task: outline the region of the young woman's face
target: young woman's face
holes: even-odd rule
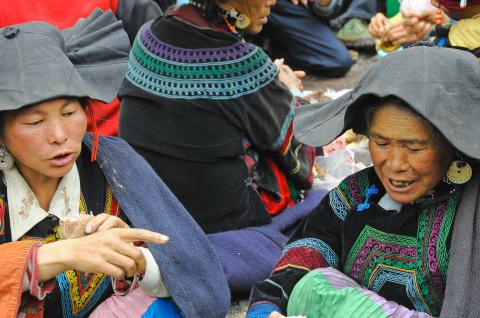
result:
[[[87,121],[85,112],[78,100],[71,98],[58,98],[13,111],[6,112],[4,119],[4,129],[2,142],[14,158],[16,166],[27,181],[31,178],[59,178],[67,174],[73,166],[81,150],[82,139],[86,131]]]
[[[268,16],[270,15],[270,11],[271,7],[275,5],[277,0],[250,0],[248,5],[253,6],[251,11],[253,15],[247,17],[251,20],[249,25],[246,29],[242,30],[247,33],[254,34],[261,32],[262,28],[268,21]],[[245,14],[244,10],[236,6],[234,1],[227,1],[219,4],[220,7],[227,11],[232,8],[241,13]]]
[[[453,159],[453,149],[438,137],[434,137],[430,126],[422,119],[394,104],[387,104],[375,112],[369,128],[369,147],[375,171],[390,197],[397,202],[404,204],[413,202],[435,187],[446,173]]]
[[[275,5],[277,0],[257,0],[255,6],[256,17],[250,17],[251,22],[249,26],[246,31],[251,34],[256,34],[260,32],[265,24],[268,22],[268,16],[270,15],[270,11],[271,7]]]

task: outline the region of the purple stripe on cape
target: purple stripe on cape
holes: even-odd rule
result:
[[[171,61],[183,63],[206,63],[228,61],[239,59],[247,55],[255,50],[256,46],[254,44],[238,42],[228,47],[191,49],[177,47],[166,43],[157,38],[155,34],[150,30],[151,22],[143,27],[139,35],[141,43],[146,47],[149,52],[161,58]]]

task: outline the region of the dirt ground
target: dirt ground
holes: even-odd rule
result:
[[[344,89],[351,89],[367,71],[370,66],[378,59],[370,54],[361,53],[358,59],[351,69],[346,75],[345,77],[334,79],[308,75],[308,73],[304,81],[304,89],[312,92],[315,99],[321,99],[321,95],[329,89],[337,91]],[[248,295],[240,297],[234,297],[228,318],[244,318],[248,304]]]

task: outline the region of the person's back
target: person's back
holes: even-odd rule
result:
[[[133,145],[149,162],[206,232],[216,232],[270,223],[270,216],[257,190],[266,176],[253,173],[265,162],[260,154],[270,151],[273,157],[276,152],[285,151],[285,155],[279,161],[292,172],[298,163],[298,169],[288,176],[298,188],[308,188],[312,157],[308,156],[309,148],[302,149],[298,154],[299,161],[288,148],[291,140],[291,122],[295,101],[289,91],[276,80],[277,68],[262,50],[251,44],[245,43],[218,26],[210,27],[192,6],[185,6],[143,27],[133,47],[126,81],[120,93],[122,104],[120,123],[120,136]],[[281,190],[277,184],[273,184],[272,192],[281,196]]]

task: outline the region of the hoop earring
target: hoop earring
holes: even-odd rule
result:
[[[226,12],[226,13],[229,17],[235,20],[235,26],[239,29],[243,29],[247,28],[250,24],[250,19],[247,15],[243,14],[241,14],[237,11],[235,9],[231,9]]]
[[[445,179],[446,183],[451,183],[459,185],[467,182],[471,179],[472,175],[472,169],[468,162],[461,160],[454,160],[451,164],[447,172]]]
[[[13,166],[14,164],[14,160],[13,156],[9,153],[5,146],[6,145],[1,145],[0,148],[0,170],[10,170]]]

